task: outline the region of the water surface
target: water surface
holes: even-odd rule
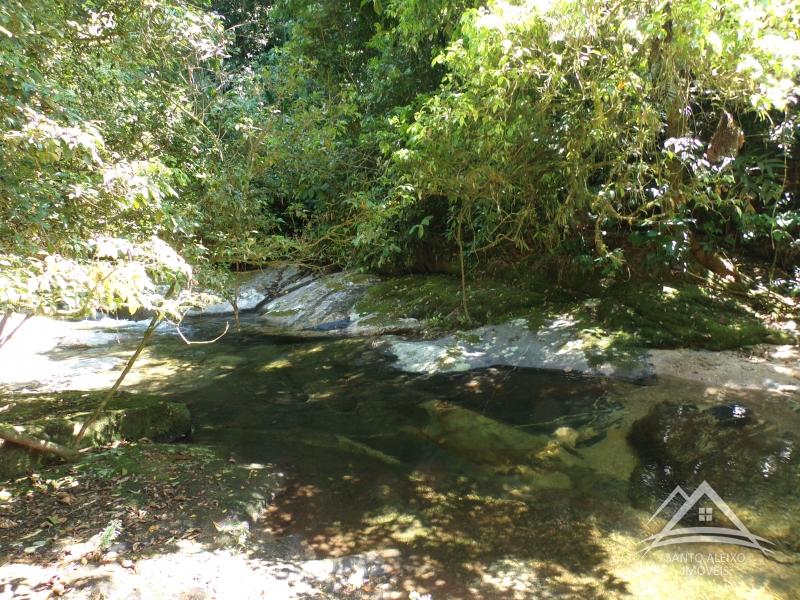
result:
[[[675,552],[659,550],[643,556],[639,542],[664,525],[630,504],[629,479],[638,459],[625,440],[630,425],[658,402],[671,401],[707,406],[738,402],[793,433],[800,432],[797,413],[785,401],[751,393],[745,395],[679,381],[662,381],[649,387],[536,370],[497,368],[447,375],[411,375],[398,371],[372,340],[293,339],[273,336],[252,321],[213,344],[188,346],[168,331],[158,335],[127,384],[128,389],[156,391],[186,402],[192,410],[195,442],[214,446],[237,461],[279,469],[287,474],[287,484],[258,526],[264,552],[303,559],[343,556],[372,550],[384,553],[388,567],[401,574],[406,588],[433,594],[433,598],[668,598],[800,598],[800,568],[797,554],[787,550],[771,560],[752,550],[719,576],[692,574],[673,560]],[[454,443],[430,433],[431,416],[424,406],[437,399],[543,440],[552,440],[568,428],[582,435],[545,461],[489,460],[481,445]],[[62,387],[113,380],[113,368],[135,344],[137,331],[119,331],[88,345],[65,344],[45,354],[59,373],[52,381]],[[224,325],[222,320],[205,320],[184,328],[190,338],[212,337]],[[787,510],[782,506],[743,506],[745,516]],[[726,552],[725,547],[702,545],[703,553]]]

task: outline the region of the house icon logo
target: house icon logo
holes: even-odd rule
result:
[[[775,552],[762,544],[774,545],[773,542],[752,534],[725,502],[706,481],[703,481],[690,496],[680,486],[676,487],[647,522],[654,520],[677,496],[683,498],[684,502],[659,533],[643,540],[639,543],[648,545],[640,551],[645,554],[656,548],[685,543],[722,543],[757,549],[766,556]],[[704,498],[709,499],[734,527],[716,527],[712,525],[714,518],[714,508],[702,507],[697,508],[697,519],[702,525],[695,527],[680,527],[679,523]]]

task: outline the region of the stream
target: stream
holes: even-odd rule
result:
[[[286,473],[286,484],[257,526],[265,548],[284,558],[303,560],[376,552],[393,568],[401,569],[409,588],[432,594],[432,598],[603,598],[607,597],[664,598],[679,594],[688,598],[800,598],[800,564],[797,501],[785,485],[798,482],[793,440],[800,439],[800,414],[792,403],[754,392],[743,393],[677,380],[660,380],[648,386],[531,369],[490,368],[451,374],[409,374],[396,369],[374,339],[281,338],[247,317],[241,327],[212,344],[187,345],[170,330],[160,331],[127,381],[124,389],[164,394],[189,405],[193,421],[192,442],[216,447],[233,460]],[[697,411],[755,414],[765,432],[779,431],[781,447],[774,452],[792,469],[782,480],[761,475],[756,492],[727,500],[740,519],[766,538],[775,537],[775,554],[732,545],[688,544],[642,553],[642,540],[660,531],[664,521],[650,521],[652,510],[666,495],[641,500],[654,474],[647,467],[647,450],[633,448],[627,439],[633,424],[666,402],[690,405]],[[120,363],[135,345],[142,327],[83,327],[66,329],[58,346],[36,354],[38,361],[1,374],[6,391],[101,388],[112,381]],[[504,460],[494,424],[530,435],[546,447],[536,461]],[[224,328],[225,318],[203,318],[183,327],[190,339],[211,339]],[[476,429],[431,427],[433,405],[448,407],[449,413],[474,421]],[[705,430],[697,434],[698,447],[704,443]]]

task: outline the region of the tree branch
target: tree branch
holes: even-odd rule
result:
[[[53,442],[39,439],[20,432],[13,428],[5,426],[0,426],[0,438],[36,451],[54,454],[68,461],[74,461],[80,456],[77,451]]]
[[[94,423],[100,416],[105,409],[109,402],[114,396],[124,380],[133,367],[138,358],[158,325],[163,320],[163,315],[161,311],[157,311],[144,333],[142,338],[138,346],[127,362],[125,367],[113,385],[105,395],[89,418],[83,423],[76,437],[73,442],[73,448],[77,450],[90,425]],[[164,298],[171,296],[177,284],[173,283]]]

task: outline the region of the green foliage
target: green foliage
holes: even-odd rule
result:
[[[114,541],[118,538],[122,531],[122,522],[118,519],[113,519],[98,535],[96,549],[100,551],[104,551],[108,549]]]
[[[638,225],[656,231],[667,224],[672,230],[693,224],[700,210],[727,218],[745,200],[733,193],[738,182],[726,163],[712,164],[704,154],[722,110],[761,115],[790,109],[797,100],[796,72],[800,59],[797,18],[786,3],[731,3],[721,10],[716,3],[691,0],[653,5],[649,2],[627,2],[610,6],[603,2],[491,3],[488,9],[466,12],[459,37],[436,60],[449,70],[441,90],[426,100],[420,112],[395,122],[404,145],[393,151],[391,168],[406,185],[397,193],[447,198],[452,223],[465,223],[471,235],[469,250],[478,253],[504,242],[524,252],[575,252],[594,246],[595,255],[613,270],[622,266],[622,242],[614,233]],[[773,194],[767,204],[773,207],[780,197],[782,170],[760,171],[758,182]]]
[[[186,288],[191,282],[192,270],[185,260],[161,240],[155,237],[145,243],[134,244],[121,238],[96,237],[87,244],[87,253],[77,258],[68,258],[60,254],[40,253],[32,257],[23,257],[13,254],[0,254],[0,296],[6,309],[43,314],[65,314],[79,316],[95,310],[114,312],[126,310],[132,315],[140,309],[150,310],[161,309],[176,315],[180,307],[162,297],[173,284]]]
[[[367,268],[452,271],[460,254],[471,267],[539,257],[539,264],[617,274],[656,268],[685,268],[697,247],[746,251],[790,269],[800,254],[800,209],[797,198],[799,120],[800,18],[789,0],[685,0],[604,2],[592,0],[481,2],[470,0],[302,0],[192,2],[188,0],[90,0],[82,3],[9,1],[0,6],[0,224],[0,300],[6,308],[50,311],[152,307],[170,283],[227,286],[224,271],[286,257]],[[715,142],[727,117],[733,133],[743,130],[745,145]]]
[[[0,159],[5,167],[0,184],[0,251],[3,255],[2,301],[7,309],[79,312],[88,308],[114,309],[124,305],[132,310],[149,305],[148,296],[167,279],[188,281],[192,273],[188,266],[160,237],[180,246],[188,240],[175,237],[185,216],[178,191],[186,177],[181,157],[193,141],[191,120],[180,112],[196,92],[193,71],[220,63],[224,50],[221,26],[215,17],[184,2],[130,4],[122,1],[65,3],[47,1],[32,3],[10,2],[0,9],[0,144]]]

